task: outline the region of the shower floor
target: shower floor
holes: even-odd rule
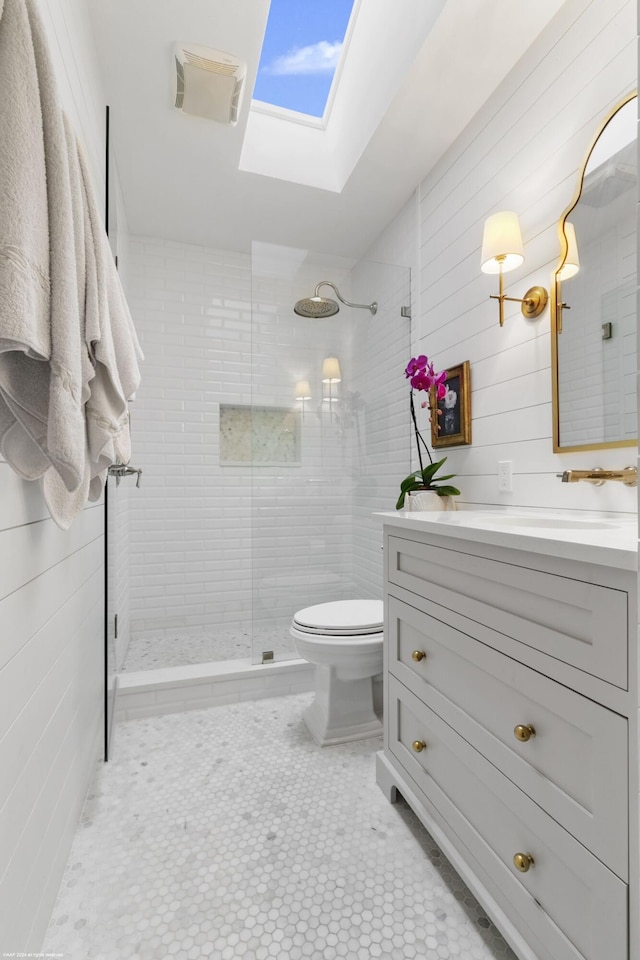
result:
[[[275,660],[289,659],[297,657],[292,640],[288,634],[289,621],[279,626],[255,631],[239,629],[227,630],[215,628],[209,631],[178,632],[170,637],[161,635],[141,638],[131,637],[125,662],[122,668],[123,672],[133,672],[210,662],[228,661],[252,657],[252,650],[256,651],[259,660],[263,651],[273,651]]]
[[[382,742],[377,739],[319,749],[310,739],[300,715],[313,695],[303,694],[123,722],[116,728],[113,760],[97,768],[42,950],[72,960],[202,960],[336,960],[371,960],[517,960],[407,804],[389,805],[375,785],[374,757]]]

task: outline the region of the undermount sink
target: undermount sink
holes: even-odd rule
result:
[[[492,517],[483,518],[481,522],[492,526],[515,527],[529,527],[542,529],[575,530],[598,530],[617,529],[619,525],[614,522],[595,519],[584,519],[556,517],[545,517],[502,515],[497,515]]]

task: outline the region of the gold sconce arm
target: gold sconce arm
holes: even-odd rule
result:
[[[536,319],[544,310],[548,301],[548,294],[546,289],[537,285],[530,288],[525,294],[524,298],[518,298],[506,296],[503,291],[503,275],[500,271],[499,278],[499,295],[490,295],[490,299],[497,299],[499,302],[499,318],[500,326],[504,325],[504,301],[517,302],[521,304],[521,311],[523,316],[528,319]]]

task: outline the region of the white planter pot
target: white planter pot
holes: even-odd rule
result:
[[[455,498],[446,496],[442,497],[433,491],[417,491],[409,494],[405,497],[404,509],[411,512],[426,511],[435,511],[456,510]]]

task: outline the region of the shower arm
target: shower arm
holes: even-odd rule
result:
[[[319,292],[320,287],[327,285],[331,287],[340,301],[344,304],[352,307],[370,310],[373,315],[376,314],[378,305],[376,301],[375,301],[370,304],[360,304],[349,301],[342,296],[337,287],[332,281],[320,281],[316,286],[314,294],[314,297],[319,297]]]

